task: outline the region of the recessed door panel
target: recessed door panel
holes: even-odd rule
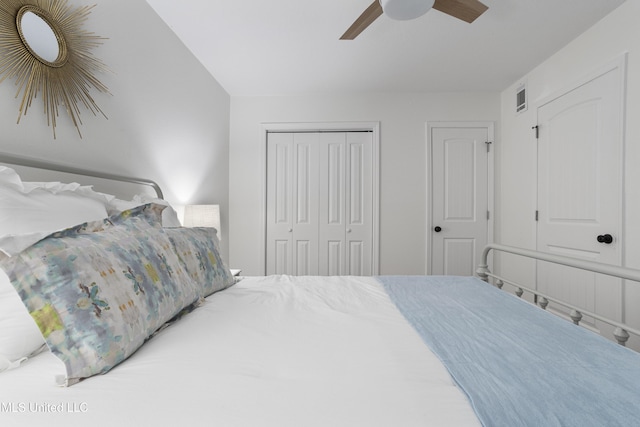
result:
[[[275,223],[289,225],[291,221],[290,214],[291,216],[291,179],[290,175],[291,171],[290,165],[291,153],[290,155],[291,145],[286,143],[276,143],[274,148],[275,150],[275,182],[274,187],[275,191],[274,195],[275,199]]]
[[[291,262],[291,253],[292,253],[290,249],[291,243],[289,240],[275,240],[274,244],[273,257],[273,270],[268,274],[289,274],[290,270]]]
[[[474,274],[476,263],[476,239],[445,239],[444,244],[444,275],[473,276]]]
[[[476,205],[476,190],[477,186],[476,163],[478,140],[465,138],[444,139],[444,189],[445,207],[444,222],[467,221],[475,221],[477,212]]]

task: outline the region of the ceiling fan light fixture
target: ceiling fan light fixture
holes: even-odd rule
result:
[[[385,15],[396,20],[409,20],[417,18],[423,15],[433,7],[435,0],[379,0],[381,6]]]

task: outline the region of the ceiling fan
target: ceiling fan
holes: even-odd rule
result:
[[[393,19],[400,20],[407,20],[416,18],[423,15],[432,8],[469,23],[471,23],[489,8],[478,0],[374,0],[372,4],[364,11],[340,38],[342,40],[353,40],[383,13]]]

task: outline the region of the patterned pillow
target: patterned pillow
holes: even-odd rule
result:
[[[219,242],[215,228],[195,227],[193,228],[166,228],[165,232],[174,246],[176,252],[185,269],[190,276],[201,288],[205,297],[234,284],[234,279],[219,253]]]
[[[52,234],[15,256],[0,260],[0,265],[7,273],[31,315],[38,325],[51,351],[65,363],[67,375],[64,385],[71,385],[86,377],[106,372],[124,360],[145,342],[156,330],[186,307],[200,299],[201,293],[191,278],[185,271],[161,225],[161,214],[164,206],[149,204],[132,209],[103,220],[87,223]]]

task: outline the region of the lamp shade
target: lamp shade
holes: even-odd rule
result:
[[[184,227],[212,227],[216,229],[218,238],[221,238],[220,221],[220,210],[219,205],[186,205],[184,212]]]
[[[433,0],[380,0],[380,1],[384,14],[389,17],[396,20],[409,20],[417,18],[421,16],[431,9],[435,1]]]

